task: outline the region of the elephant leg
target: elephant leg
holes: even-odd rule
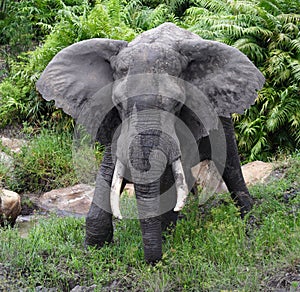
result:
[[[176,212],[173,210],[175,206],[174,204],[174,207],[170,210],[166,212],[161,215],[161,224],[162,232],[171,231],[173,231],[176,226],[177,221],[179,212]]]
[[[94,246],[100,247],[107,243],[111,242],[113,238],[113,233],[112,216],[110,204],[110,190],[114,168],[114,162],[113,164],[110,148],[108,147],[105,151],[103,159],[98,175],[97,175],[95,192],[91,206],[86,218],[86,232],[85,245]]]
[[[172,230],[176,227],[177,219],[178,221],[179,212],[174,212],[175,207],[177,199],[177,191],[175,186],[175,182],[172,171],[173,170],[167,170],[163,176],[161,180],[161,197],[160,201],[161,207],[161,214],[162,231]],[[184,169],[184,171],[187,184],[190,191],[194,196],[193,197],[194,199],[198,197],[198,192],[196,183],[190,167]]]
[[[250,211],[254,204],[253,200],[249,192],[244,179],[241,168],[235,136],[233,123],[230,118],[220,118],[224,129],[226,142],[226,152],[225,165],[219,160],[212,157],[231,195],[231,196],[235,203],[240,209],[242,219],[246,213]]]
[[[161,216],[161,220],[162,232],[172,229],[176,226],[176,224],[178,216],[178,212],[174,212],[174,209],[176,205],[176,191],[175,182],[172,171],[171,167],[168,167],[165,172],[161,178],[160,185],[160,191],[161,195],[160,200]]]

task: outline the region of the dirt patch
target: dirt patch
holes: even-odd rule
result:
[[[38,197],[39,196],[30,194],[31,195],[22,195],[21,200],[21,214],[22,216],[26,216],[31,215],[39,211],[45,211],[41,209],[37,204]]]
[[[27,138],[27,137],[23,130],[23,126],[19,124],[17,124],[13,123],[15,124],[11,124],[4,126],[6,127],[0,127],[0,136],[6,137],[8,138],[19,139],[23,139]]]
[[[18,271],[9,267],[9,266],[0,263],[0,291],[20,291],[20,289],[24,287],[22,282],[19,279]]]
[[[293,264],[290,266],[276,272],[267,279],[265,286],[266,290],[263,291],[295,291],[300,291],[300,258],[296,260],[295,260]]]

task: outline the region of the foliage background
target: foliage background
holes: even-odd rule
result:
[[[194,32],[207,39],[217,40],[236,47],[248,56],[263,73],[266,78],[266,83],[257,100],[256,104],[246,111],[245,115],[234,115],[239,148],[243,159],[247,161],[258,159],[266,160],[270,157],[282,152],[289,153],[299,148],[300,138],[300,104],[299,91],[300,69],[300,2],[284,0],[250,0],[246,1],[228,0],[213,1],[197,0],[190,1],[182,0],[154,1],[142,0],[127,1],[123,0],[85,1],[71,0],[46,0],[15,1],[3,0],[0,2],[1,12],[0,26],[2,33],[0,39],[2,59],[7,61],[9,67],[1,71],[2,75],[8,75],[0,85],[0,122],[2,126],[13,123],[28,123],[39,128],[55,124],[64,129],[72,128],[72,122],[50,102],[45,102],[35,90],[35,83],[43,70],[55,54],[63,48],[75,42],[94,37],[100,37],[130,40],[143,31],[153,28],[164,22],[169,21]]]

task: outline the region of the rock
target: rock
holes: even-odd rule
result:
[[[215,191],[218,186],[222,183],[222,179],[215,166],[213,162],[209,160],[204,160],[192,168],[192,173],[196,180],[196,184],[201,186],[202,188],[207,189],[213,190]]]
[[[213,162],[207,160],[200,163],[194,167],[192,171],[194,176],[197,180],[197,184],[201,186],[205,190],[210,192],[219,193],[228,192],[227,188],[221,177],[218,172]],[[270,176],[272,172],[274,167],[274,163],[268,163],[260,161],[255,161],[249,163],[242,166],[242,170],[245,181],[248,187],[258,183],[263,183]]]
[[[192,173],[196,180],[196,185],[201,186],[202,190],[200,194],[199,195],[199,203],[202,204],[206,202],[212,195],[216,193],[220,193],[220,189],[222,185],[223,181],[213,161],[208,160],[204,160],[192,168]]]
[[[5,165],[3,166],[9,170],[13,169],[13,158],[9,155],[4,152],[0,152],[0,164]]]
[[[87,214],[91,204],[94,193],[95,188],[89,185],[85,184],[79,184],[71,187],[63,188],[50,191],[45,193],[40,197],[36,203],[40,208],[60,214],[65,215],[75,215],[82,216]],[[127,184],[124,190],[129,196],[134,196],[134,189],[133,184]]]
[[[80,184],[70,187],[53,190],[49,192],[43,194],[39,199],[38,204],[41,208],[51,211],[64,214],[66,215],[70,214],[79,215],[86,215],[89,209],[94,193],[94,187],[84,184]]]
[[[259,183],[264,183],[270,176],[273,171],[275,164],[273,163],[268,163],[260,161],[255,161],[247,164],[243,166],[242,167],[243,174],[247,185],[249,186],[252,185]]]
[[[38,206],[44,209],[65,215],[77,215],[82,216],[86,215],[90,207],[94,193],[94,187],[84,184],[79,184],[74,186],[50,191],[42,195],[37,202]],[[220,193],[227,192],[227,188],[212,161],[203,161],[192,169],[193,174],[197,180],[197,184],[201,186],[203,190],[200,195],[200,204],[205,202],[209,197],[215,193]],[[270,175],[274,166],[272,163],[267,163],[259,161],[255,161],[242,166],[242,170],[245,178],[246,184],[249,186],[260,182],[264,182]],[[129,196],[134,196],[134,188],[133,184],[127,184],[124,190]]]
[[[41,286],[37,286],[34,291],[37,292],[57,292],[60,291],[56,288],[48,288]]]
[[[4,136],[0,137],[0,140],[3,146],[8,148],[13,152],[17,153],[20,152],[21,148],[26,144],[26,141],[24,140],[12,138],[2,137]]]
[[[16,153],[20,152],[21,148],[26,144],[26,141],[24,140],[19,139],[9,138],[2,136],[0,136],[0,144],[5,147],[9,149],[12,152]],[[4,152],[1,152],[0,150],[0,164],[4,166],[7,170],[10,176],[13,176],[11,172],[13,171],[14,167],[14,161],[13,157]]]
[[[260,161],[255,161],[249,163],[242,166],[242,170],[243,174],[246,184],[248,187],[254,185],[258,183],[263,183],[265,182],[267,178],[269,178],[273,170],[275,165],[272,163],[268,163]],[[224,182],[222,182],[217,191],[220,193],[221,192],[226,192],[228,191],[226,186]]]
[[[129,183],[127,184],[126,184],[122,194],[126,193],[128,196],[133,196],[135,195],[134,186],[133,184]]]
[[[75,287],[70,291],[73,292],[91,292],[96,290],[97,286],[95,284],[93,285],[88,287],[84,286],[79,286],[79,285]]]
[[[21,201],[20,196],[16,193],[8,190],[2,189],[0,189],[0,222],[1,226],[3,226],[7,223],[13,226],[18,216],[21,212]]]

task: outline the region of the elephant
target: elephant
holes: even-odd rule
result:
[[[127,182],[133,182],[142,234],[145,262],[154,264],[162,259],[163,232],[170,226],[175,226],[179,213],[184,206],[189,192],[193,187],[195,180],[191,174],[191,168],[204,159],[213,160],[243,218],[253,207],[253,200],[247,188],[242,174],[232,118],[233,113],[243,114],[255,101],[265,81],[261,73],[245,55],[235,48],[219,42],[203,39],[199,36],[172,23],[164,23],[153,29],[143,32],[130,42],[119,40],[97,38],[81,41],[61,50],[46,67],[36,84],[37,89],[47,101],[54,100],[56,106],[75,119],[94,140],[105,146],[102,163],[97,174],[94,196],[86,220],[85,246],[95,246],[99,248],[113,240],[113,216],[122,220],[120,205],[120,194]]]

